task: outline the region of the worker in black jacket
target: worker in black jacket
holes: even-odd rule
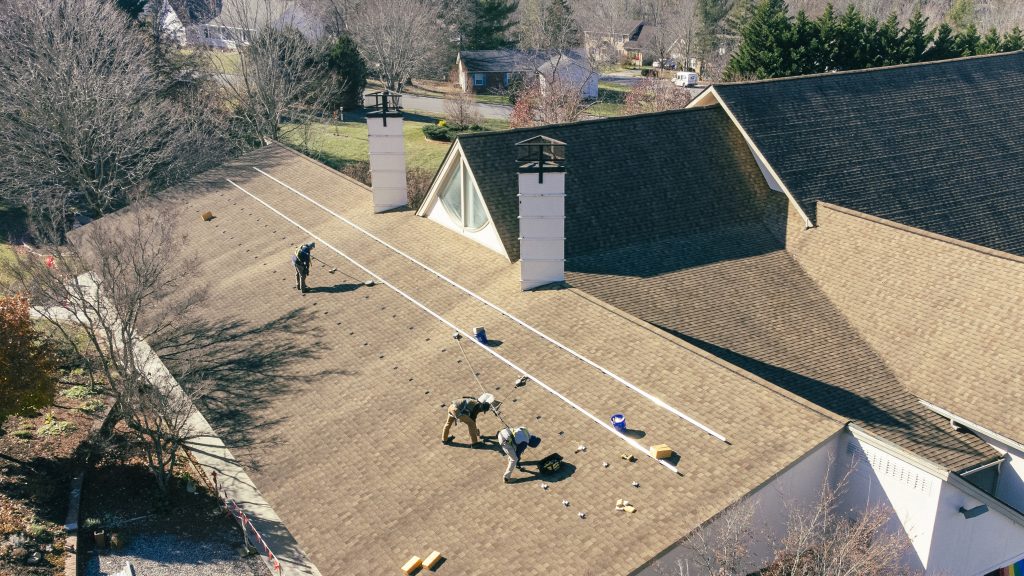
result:
[[[299,246],[292,258],[292,261],[296,271],[296,288],[304,293],[308,291],[306,283],[306,278],[310,272],[311,256],[311,250],[315,247],[315,243],[310,243]]]

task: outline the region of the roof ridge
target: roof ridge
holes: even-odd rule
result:
[[[829,72],[753,80],[733,82],[725,82],[712,85],[718,87],[739,86],[811,79],[816,78],[842,76],[866,73],[879,72],[923,66],[950,64],[969,60],[973,60],[1024,55],[1024,50],[1008,52],[1001,52],[990,54],[967,56],[940,60],[899,64],[887,66],[881,66],[850,70],[840,70]]]
[[[719,108],[717,104],[706,106],[697,106],[692,108],[674,109],[630,115],[594,118],[554,124],[489,131],[462,134],[458,135],[457,140],[466,139],[484,138],[500,134],[504,134],[570,127],[579,125],[604,124],[634,120],[638,118],[664,116],[696,111],[705,111]]]

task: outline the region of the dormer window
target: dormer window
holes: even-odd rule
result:
[[[478,230],[487,224],[488,220],[478,188],[465,167],[461,157],[454,165],[447,176],[440,194],[441,203],[453,221],[463,228],[469,230]]]

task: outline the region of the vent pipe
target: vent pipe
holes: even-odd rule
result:
[[[375,100],[367,117],[370,165],[374,213],[378,213],[404,206],[408,203],[407,194],[406,171],[403,126],[403,119],[400,106],[401,95],[387,90],[370,94]]]
[[[521,289],[525,291],[551,283],[564,281],[565,241],[565,143],[541,135],[516,144],[518,172],[519,230],[521,277]]]

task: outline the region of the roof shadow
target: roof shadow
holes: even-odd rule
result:
[[[785,368],[773,365],[677,331],[664,326],[658,327],[711,354],[781,387],[811,402],[849,419],[880,425],[891,428],[907,428],[908,424],[897,418],[890,412],[877,406],[872,400],[844,389]]]
[[[737,260],[757,256],[784,249],[782,243],[772,235],[760,221],[752,221],[717,230],[667,238],[659,241],[635,244],[616,249],[570,257],[566,261],[566,272],[647,278],[730,260]]]

